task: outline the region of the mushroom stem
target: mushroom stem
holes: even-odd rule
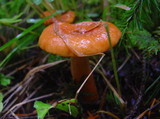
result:
[[[86,57],[72,57],[71,60],[71,71],[73,78],[73,80],[77,83],[82,83],[89,74],[91,71],[89,64],[89,59]],[[88,79],[86,83],[82,89],[81,92],[79,99],[82,103],[86,103],[93,102],[97,101],[99,97],[96,85],[92,74]]]

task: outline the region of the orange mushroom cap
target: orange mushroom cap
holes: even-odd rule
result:
[[[118,42],[121,36],[121,33],[119,29],[114,25],[112,23],[99,21],[100,22],[87,21],[85,22],[83,22],[75,24],[61,23],[61,22],[49,25],[48,27],[44,29],[39,39],[39,46],[44,50],[50,53],[60,55],[60,56],[73,57],[77,56],[80,57],[98,54],[99,53],[104,52],[110,48],[108,37],[104,23],[108,25],[111,42],[112,46],[115,46]]]
[[[49,25],[53,23],[58,21],[61,22],[72,23],[74,21],[75,17],[75,13],[72,11],[68,11],[61,14],[62,15],[57,15],[54,17],[47,19],[44,23],[44,25]],[[50,12],[48,11],[43,12],[43,15],[46,17],[51,15],[51,14],[55,12],[55,10],[54,10]]]

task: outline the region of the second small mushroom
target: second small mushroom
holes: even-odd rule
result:
[[[71,71],[73,78],[74,81],[78,83],[83,82],[84,80],[91,71],[89,64],[89,61],[88,56],[90,56],[98,54],[107,51],[110,47],[107,33],[104,24],[108,25],[111,42],[112,46],[115,46],[120,38],[121,34],[120,30],[114,25],[112,23],[101,21],[96,22],[90,21],[85,21],[87,22],[83,22],[75,24],[64,23],[60,22],[53,24],[49,25],[48,27],[44,29],[39,39],[39,44],[40,48],[50,53],[55,54],[66,57],[71,57]],[[99,95],[97,89],[93,76],[94,75],[91,75],[81,91],[80,100],[81,102],[86,103],[91,103],[96,101],[99,99]]]
[[[68,12],[65,12],[61,14],[59,14],[46,20],[44,23],[44,25],[48,25],[52,24],[56,22],[61,22],[72,23],[74,21],[75,17],[75,12],[71,11],[66,11]],[[45,17],[49,16],[53,13],[55,13],[55,10],[50,11],[52,12],[47,11],[43,12],[42,16],[40,17]]]

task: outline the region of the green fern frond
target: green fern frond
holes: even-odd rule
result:
[[[112,13],[113,15],[115,11],[119,13],[118,16],[113,16],[113,17],[121,20],[115,20],[116,23],[122,31],[124,35],[129,27],[129,30],[131,27],[134,31],[134,29],[145,29],[151,32],[154,28],[155,26],[159,26],[160,24],[159,19],[160,21],[160,6],[158,0],[133,0],[129,1],[119,0],[119,4],[121,4],[131,9],[123,10],[122,12],[122,9],[116,7],[113,9],[111,10],[113,11]]]
[[[160,43],[158,39],[159,39],[159,30],[155,30],[158,25],[159,27],[160,23],[159,21],[160,19],[160,6],[158,0],[133,0],[130,2],[124,2],[122,3],[131,8],[130,10],[126,10],[120,17],[121,17],[121,23],[117,23],[122,25],[119,27],[122,29],[123,37],[124,35],[130,38],[126,40],[128,41],[126,42],[131,43],[129,45],[133,46],[143,51],[148,54],[158,54],[156,53],[160,51]]]
[[[152,36],[148,31],[144,30],[135,30],[137,31],[132,31],[131,34],[128,34],[130,42],[131,42],[132,46],[137,47],[141,50],[142,50],[149,54],[157,54],[158,52],[159,50],[160,52],[160,45],[158,41],[152,37]]]

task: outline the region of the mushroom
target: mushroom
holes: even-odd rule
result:
[[[49,25],[48,27],[44,29],[39,39],[39,44],[40,48],[50,53],[55,54],[66,57],[71,57],[71,71],[73,78],[74,81],[78,83],[83,82],[84,80],[91,71],[89,64],[89,61],[88,56],[90,56],[98,54],[107,51],[110,47],[106,30],[104,24],[108,25],[110,37],[111,42],[112,46],[115,46],[120,38],[121,34],[120,30],[114,25],[112,23],[101,21],[96,22],[92,21],[85,21],[87,22],[83,22],[75,24],[64,23],[60,22],[53,24]],[[84,86],[81,91],[80,100],[82,102],[88,103],[98,101],[99,97],[96,85],[94,80],[93,75],[91,75]]]
[[[49,25],[55,22],[63,22],[72,23],[74,21],[75,17],[75,13],[72,11],[68,11],[66,12],[65,12],[59,15],[57,15],[54,17],[52,17],[48,19],[44,22],[44,25]],[[46,11],[42,13],[44,14],[40,17],[45,17],[50,16],[53,12],[54,14],[55,10],[50,11],[52,12]]]

